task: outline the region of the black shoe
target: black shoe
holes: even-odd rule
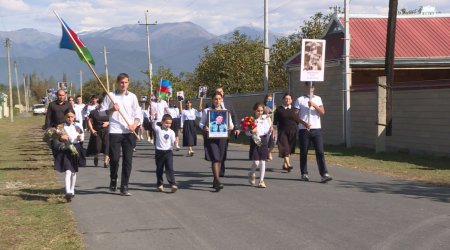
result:
[[[222,188],[223,189],[224,186],[219,181],[215,181],[214,183],[213,181],[213,188],[217,191],[215,192],[219,192]]]
[[[74,194],[67,193],[65,196],[65,198],[67,202],[71,202],[73,195]]]
[[[110,166],[109,161],[108,163],[104,163],[104,168],[109,168]]]
[[[95,157],[94,160],[94,166],[97,167],[98,165],[98,161],[99,161],[98,157]]]
[[[116,180],[111,179],[109,189],[111,192],[115,192],[116,190],[117,183]]]
[[[120,194],[123,196],[131,196],[131,193],[128,192],[128,187],[126,186],[122,186],[120,189]]]

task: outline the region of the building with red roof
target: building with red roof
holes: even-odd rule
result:
[[[450,81],[450,14],[427,13],[427,15],[399,15],[397,19],[395,45],[393,96],[393,135],[385,138],[387,150],[397,150],[428,153],[450,156]],[[345,71],[344,51],[345,39],[345,23],[342,16],[334,15],[322,37],[326,42],[325,58],[326,62],[324,82],[316,82],[316,93],[323,98],[326,114],[323,118],[323,127],[326,144],[345,144],[349,137],[352,145],[374,148],[378,138],[377,129],[377,89],[378,77],[385,75],[385,54],[388,16],[370,15],[350,15],[349,22],[350,30],[350,54],[349,58],[351,75],[350,91],[351,117],[349,122],[351,136],[346,138],[344,113]],[[300,81],[300,69],[301,51],[288,60],[285,64],[290,80],[289,85],[290,91],[295,97],[302,94],[303,85]]]

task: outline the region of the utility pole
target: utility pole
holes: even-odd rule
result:
[[[157,21],[154,22],[156,23],[150,24],[148,22],[148,10],[146,10],[145,17],[145,24],[141,24],[140,22],[137,22],[141,25],[145,25],[146,27],[147,44],[148,56],[148,70],[150,90],[150,96],[153,92],[152,73],[152,71],[151,55],[150,50],[150,40],[149,29],[149,25],[156,25],[157,23]]]
[[[19,110],[20,114],[22,112],[21,103],[20,92],[18,76],[17,69],[17,64],[15,60],[14,62],[15,75],[16,81],[17,92],[18,100]]]
[[[385,66],[386,82],[387,93],[386,94],[386,136],[392,136],[392,88],[394,81],[394,76],[395,42],[396,26],[397,12],[398,0],[389,0],[388,28],[387,29],[386,52]]]
[[[25,107],[25,111],[28,112],[29,110],[29,99],[28,92],[26,84],[25,74],[23,77],[23,80],[24,91]]]
[[[268,32],[268,0],[264,0],[264,92],[267,96],[268,92],[268,84],[269,86],[268,76],[269,68],[268,70],[270,58],[269,51]]]
[[[9,92],[10,114],[10,121],[13,122],[14,122],[13,113],[14,109],[13,105],[12,90],[11,70],[10,59],[10,54],[11,40],[8,38],[7,37],[5,43],[7,58],[8,77],[9,88]]]
[[[350,94],[350,90],[352,78],[350,77],[352,76],[350,66],[350,38],[351,40],[350,29],[349,4],[350,0],[345,0],[345,74],[344,97],[344,112],[345,116],[344,123],[344,131],[346,147],[350,149],[352,145],[351,138],[351,107],[350,100],[351,102]]]
[[[107,57],[107,53],[111,53],[109,52],[107,52],[106,47],[105,45],[103,50],[105,65],[105,72],[107,87],[107,91],[110,92],[109,78],[108,74]]]

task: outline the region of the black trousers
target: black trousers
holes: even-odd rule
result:
[[[164,168],[165,170],[167,179],[169,184],[174,185],[176,185],[173,166],[173,151],[171,150],[157,150],[156,148],[155,152],[156,172],[157,182],[157,186],[159,186],[163,184],[163,178]]]
[[[118,176],[118,172],[120,156],[121,152],[120,151],[122,148],[122,162],[121,187],[128,186],[130,176],[132,168],[133,146],[134,134],[129,133],[127,134],[110,134],[110,147],[109,151],[110,163],[110,176],[111,180],[117,180]]]
[[[304,129],[299,130],[300,154],[300,166],[301,174],[308,174],[307,165],[307,161],[308,151],[311,141],[315,149],[317,163],[320,175],[322,176],[328,172],[325,162],[323,142],[323,138],[322,136],[321,129],[309,129],[311,130]]]

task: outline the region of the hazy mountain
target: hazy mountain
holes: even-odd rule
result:
[[[21,30],[5,32],[0,31],[0,40],[4,41],[8,37],[12,40],[11,57],[11,63],[17,61],[19,78],[24,74],[35,72],[39,75],[45,77],[53,76],[58,80],[62,79],[63,72],[67,74],[69,81],[73,81],[77,86],[80,80],[79,71],[83,70],[83,81],[94,77],[87,66],[81,62],[73,51],[59,48],[60,37],[33,29],[21,29]],[[157,72],[158,67],[163,66],[170,69],[176,74],[183,72],[193,72],[202,55],[204,47],[220,41],[225,41],[231,37],[233,32],[218,36],[210,33],[201,27],[191,22],[184,22],[180,23],[166,23],[149,26],[151,50],[151,58],[153,66],[153,73]],[[147,37],[144,25],[135,24],[131,25],[125,25],[104,30],[79,34],[91,52],[96,63],[95,70],[99,75],[105,72],[103,48],[105,46],[107,50],[108,70],[110,75],[114,76],[121,72],[127,72],[135,80],[147,80],[147,76],[141,72],[148,68]],[[3,49],[0,53],[0,83],[8,83],[7,76],[6,56]],[[236,29],[252,38],[258,38],[263,39],[263,30],[250,27],[240,27]],[[270,45],[275,39],[276,35],[269,34]],[[12,67],[12,80],[15,84],[14,70]]]

